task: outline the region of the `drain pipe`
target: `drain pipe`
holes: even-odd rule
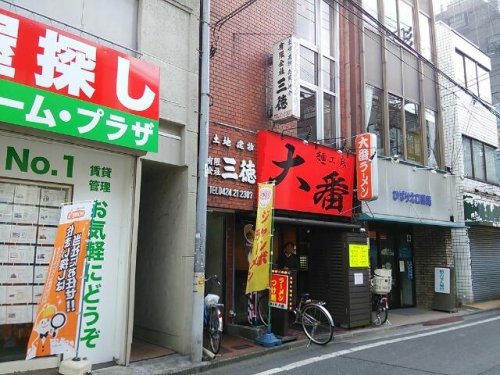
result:
[[[197,191],[196,214],[196,231],[195,240],[194,263],[193,296],[193,310],[191,336],[191,362],[201,362],[202,358],[203,330],[204,291],[205,265],[206,234],[207,208],[207,170],[208,148],[209,122],[209,80],[210,22],[210,0],[200,0],[201,21],[200,22],[200,67],[199,88],[200,92],[199,111],[199,133],[198,156],[198,176]]]

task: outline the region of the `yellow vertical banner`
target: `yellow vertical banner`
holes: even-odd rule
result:
[[[246,294],[263,290],[269,288],[271,240],[272,228],[273,210],[274,194],[274,184],[266,183],[259,183],[258,190],[257,214],[254,239],[252,249],[246,287]]]
[[[77,345],[82,292],[84,278],[87,243],[92,216],[93,202],[82,202],[63,206],[55,240],[53,253],[50,263],[46,281],[38,304],[37,313],[34,320],[33,327],[28,343],[26,359],[76,351]]]

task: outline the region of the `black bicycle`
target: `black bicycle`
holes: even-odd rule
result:
[[[300,299],[298,305],[294,308],[293,312],[295,316],[295,321],[291,324],[301,324],[304,332],[311,342],[320,345],[325,345],[332,340],[334,325],[333,319],[328,311],[324,306],[326,302],[310,299],[310,294],[303,294]],[[268,293],[264,293],[259,299],[258,306],[258,310],[259,318],[266,327],[269,321],[268,310],[269,312],[268,306],[269,300]]]

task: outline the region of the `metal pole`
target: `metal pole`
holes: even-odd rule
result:
[[[194,261],[193,298],[193,309],[191,339],[191,362],[200,362],[202,359],[203,325],[205,261],[207,198],[207,172],[209,121],[209,69],[210,31],[209,27],[210,17],[210,0],[200,0],[201,19],[200,32],[200,75],[199,82],[200,96],[199,109],[200,113],[199,118],[198,170],[197,198],[196,209],[196,227]]]

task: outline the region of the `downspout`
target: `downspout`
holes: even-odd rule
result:
[[[196,228],[194,258],[193,303],[193,311],[191,333],[191,362],[201,362],[202,358],[203,319],[204,295],[205,261],[207,209],[207,173],[206,173],[208,154],[209,116],[209,69],[210,31],[209,27],[210,17],[210,0],[200,0],[201,19],[200,23],[200,64],[199,91],[200,95],[199,108],[199,133],[198,156],[198,173],[197,192],[196,215]]]

